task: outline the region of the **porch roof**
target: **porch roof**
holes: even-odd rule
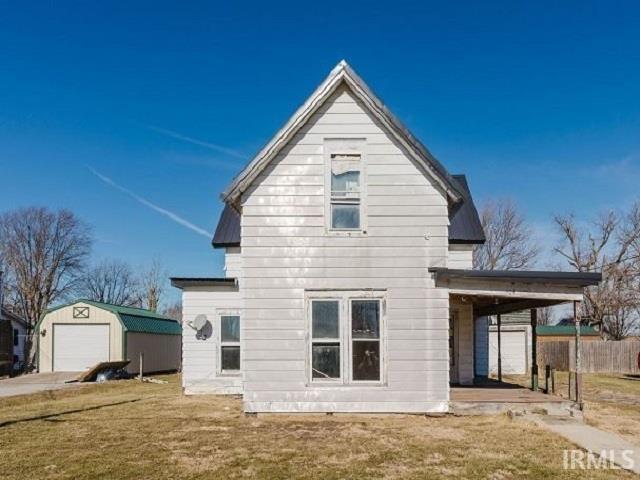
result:
[[[448,288],[450,293],[472,303],[476,316],[503,314],[517,311],[554,305],[567,302],[583,300],[583,288],[596,285],[601,281],[601,273],[585,272],[518,271],[497,271],[430,268],[429,270],[434,276],[436,287]]]

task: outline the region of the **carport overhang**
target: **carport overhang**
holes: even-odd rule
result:
[[[498,359],[498,380],[502,383],[501,352],[501,315],[522,310],[530,310],[531,318],[531,390],[538,391],[537,330],[537,308],[572,302],[573,306],[575,330],[575,400],[582,409],[580,370],[580,329],[579,304],[583,299],[583,294],[586,287],[598,285],[602,278],[600,273],[584,272],[518,271],[503,271],[467,270],[440,268],[430,268],[436,287],[448,289],[450,298],[473,306],[474,317],[497,315]]]
[[[499,315],[519,311],[544,307],[565,303],[582,301],[584,288],[597,285],[601,279],[601,273],[583,272],[523,271],[471,270],[437,268],[430,268],[437,288],[448,288],[449,294],[473,305],[475,316]]]

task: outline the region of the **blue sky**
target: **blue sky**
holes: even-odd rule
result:
[[[637,197],[640,168],[640,4],[629,2],[399,2],[377,7],[371,2],[255,2],[55,2],[2,2],[0,12],[0,211],[28,205],[71,208],[94,227],[96,258],[120,257],[134,264],[146,264],[154,257],[161,257],[171,275],[221,275],[222,255],[212,251],[206,233],[214,230],[221,206],[218,194],[251,155],[262,146],[341,58],[345,58],[396,114],[453,173],[466,173],[477,201],[493,197],[512,197],[522,207],[545,243],[552,243],[550,216],[571,210],[584,216],[630,204]],[[100,179],[87,166],[143,199],[188,221],[197,229],[179,223]]]

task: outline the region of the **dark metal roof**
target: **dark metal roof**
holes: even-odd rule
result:
[[[471,195],[465,175],[453,175],[454,180],[458,183],[464,199],[451,207],[449,218],[450,219],[449,232],[449,243],[458,244],[481,244],[485,242],[485,237],[483,228],[476,208]]]
[[[456,181],[464,199],[453,206],[450,213],[449,242],[459,244],[480,244],[485,242],[484,232],[475,206],[471,195],[465,175],[453,175],[452,178]],[[240,216],[237,211],[227,204],[224,208],[220,217],[212,242],[213,248],[222,248],[240,246],[241,237]]]
[[[212,241],[213,248],[222,248],[236,246],[240,246],[240,215],[231,207],[226,203],[221,215]]]
[[[170,277],[171,285],[177,288],[196,287],[200,286],[209,287],[234,287],[236,284],[236,278],[206,278],[184,277]]]
[[[601,273],[591,272],[568,272],[546,271],[516,271],[494,270],[471,270],[439,268],[430,268],[429,271],[436,274],[437,280],[441,280],[458,279],[496,281],[520,283],[540,283],[564,285],[583,287],[598,285],[602,278]]]

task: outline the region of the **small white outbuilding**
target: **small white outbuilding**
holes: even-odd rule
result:
[[[84,300],[77,301],[48,310],[38,323],[36,327],[38,346],[38,364],[40,372],[69,371],[84,371],[101,362],[110,361],[131,360],[126,370],[130,373],[139,373],[140,353],[143,353],[143,369],[145,373],[179,370],[181,362],[181,339],[182,329],[178,322],[149,310]]]

